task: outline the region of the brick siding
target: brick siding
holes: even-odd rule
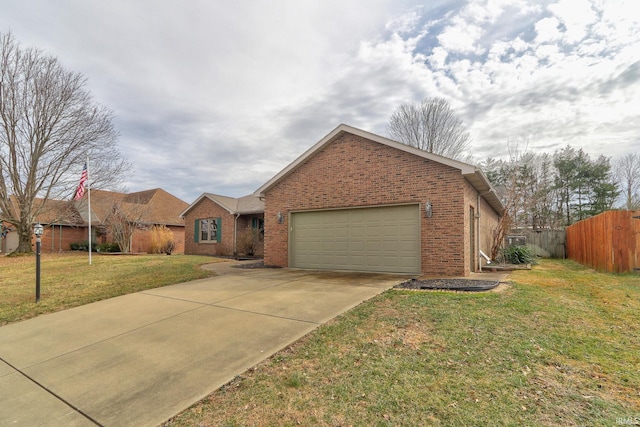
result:
[[[41,251],[47,253],[69,251],[71,243],[83,242],[88,240],[88,227],[54,226],[56,227],[45,226],[43,234],[41,238]],[[151,243],[151,230],[136,230],[133,235],[131,251],[135,253],[144,253],[149,252]],[[174,233],[174,248],[173,253],[178,254],[184,253],[185,247],[185,227],[179,226],[167,226]],[[99,244],[114,241],[110,236],[98,236],[93,243]],[[32,240],[32,244],[35,248],[35,236]]]
[[[194,255],[229,255],[233,254],[234,215],[216,203],[207,198],[204,198],[185,215],[185,254]],[[222,233],[220,242],[195,242],[194,235],[195,230],[194,226],[196,219],[217,218],[221,218],[221,225]]]
[[[41,251],[46,253],[67,251],[71,250],[70,245],[72,243],[87,241],[88,237],[87,227],[53,226],[44,226],[44,232],[41,238]],[[33,246],[35,248],[35,237],[32,238]]]

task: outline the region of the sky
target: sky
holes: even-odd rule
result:
[[[427,97],[444,97],[470,132],[472,159],[507,158],[509,147],[551,153],[568,145],[584,149],[590,156],[608,155],[614,160],[627,153],[640,153],[640,13],[632,0],[477,0],[407,0],[109,0],[0,0],[0,33],[11,33],[23,47],[35,47],[58,58],[67,69],[82,73],[96,102],[110,108],[114,115],[114,124],[119,133],[119,151],[134,167],[125,184],[129,192],[161,188],[191,204],[204,191],[238,198],[253,192],[341,123],[386,136],[389,117],[402,103],[416,103]]]

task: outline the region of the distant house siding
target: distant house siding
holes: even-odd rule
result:
[[[44,227],[44,233],[41,239],[41,251],[46,253],[67,251],[71,250],[70,243],[82,242],[88,240],[88,234],[87,227],[62,226],[58,225],[52,226],[48,225]],[[35,248],[35,236],[32,241]]]

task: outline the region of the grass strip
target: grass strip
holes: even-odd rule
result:
[[[220,259],[202,256],[167,255],[96,255],[92,257],[92,264],[88,265],[88,254],[72,253],[41,255],[41,301],[35,304],[35,256],[1,257],[0,263],[0,326],[9,323],[34,317],[41,314],[54,312],[117,296],[210,276],[211,272],[201,269],[202,264],[215,262]]]

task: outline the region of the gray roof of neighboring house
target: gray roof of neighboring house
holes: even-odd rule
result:
[[[264,213],[264,202],[257,197],[249,195],[238,198],[236,198],[209,193],[204,193],[199,197],[179,215],[183,218],[188,212],[205,198],[210,200],[222,207],[232,214],[255,214]]]

